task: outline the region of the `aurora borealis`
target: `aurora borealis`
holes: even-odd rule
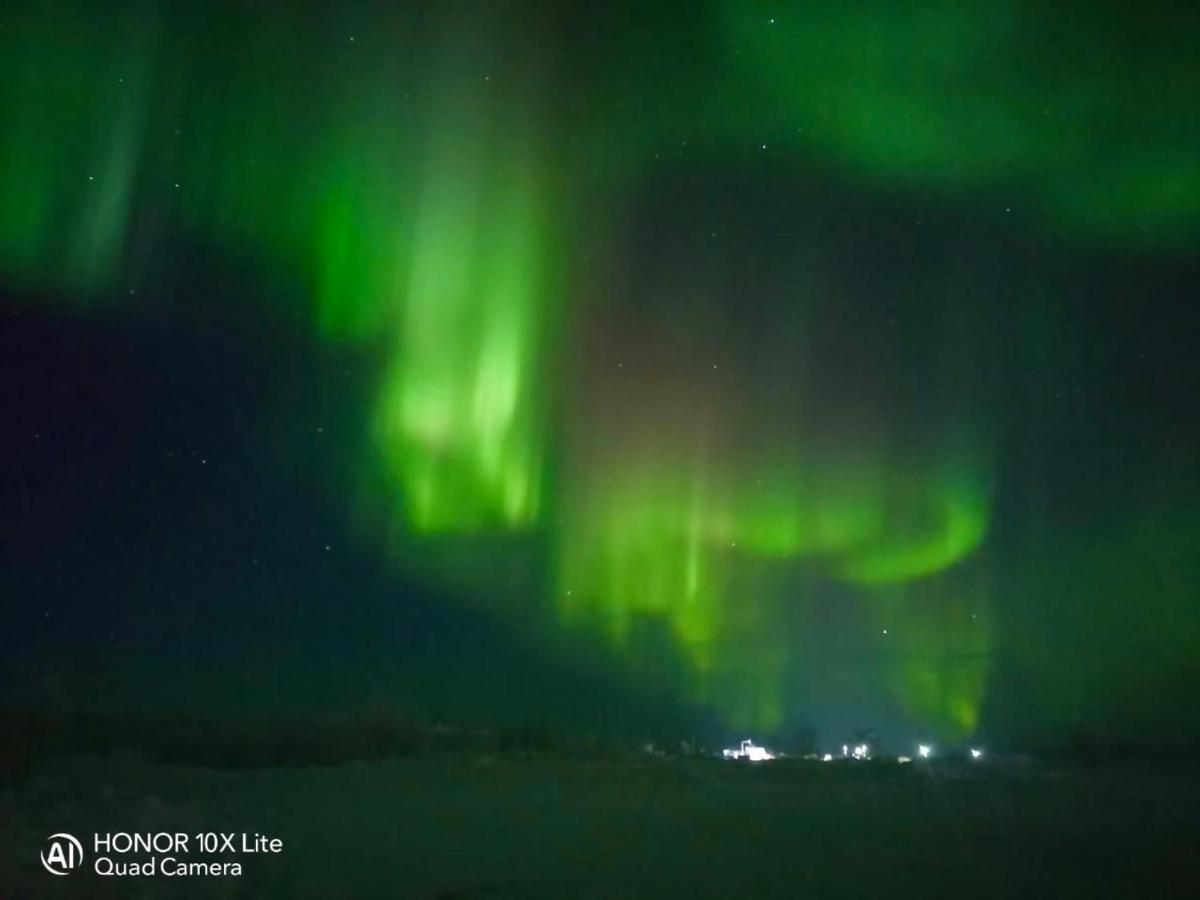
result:
[[[280,657],[319,658],[328,633],[354,633],[359,592],[418,595],[486,622],[521,652],[732,728],[772,735],[814,722],[828,736],[871,721],[953,742],[981,732],[1050,741],[1078,730],[1122,737],[1175,732],[1178,703],[1199,685],[1200,577],[1196,322],[1188,301],[1200,240],[1197,14],[1081,4],[919,4],[890,7],[718,0],[679,10],[647,4],[334,4],[144,3],[125,6],[51,1],[4,13],[0,33],[0,284],[10,317],[61,317],[83,332],[185,330],[212,352],[264,380],[243,398],[230,389],[224,439],[251,468],[228,491],[320,503],[323,538],[309,540],[322,567],[344,546],[358,562],[324,581],[289,565],[253,592],[230,570],[228,593],[269,623],[279,596],[303,596],[326,623]],[[238,546],[246,521],[214,511],[178,539]],[[43,429],[18,416],[11,472],[38,471]],[[32,622],[48,603],[29,567],[12,566],[9,587]],[[350,639],[320,670],[370,668]],[[139,417],[189,416],[167,397],[139,408]],[[373,694],[402,696],[415,688],[371,672]],[[17,485],[26,510],[46,503],[36,478]],[[465,683],[503,677],[464,657]],[[301,526],[278,514],[270,527],[287,536]],[[113,584],[101,607],[138,588]]]

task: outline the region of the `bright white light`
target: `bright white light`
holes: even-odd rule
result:
[[[920,744],[918,747],[918,753],[921,758],[930,758],[932,750],[930,746],[925,744]]]
[[[970,751],[971,758],[975,760],[982,758],[983,754],[983,750],[976,748],[971,748]]]
[[[848,745],[843,744],[842,747],[842,754],[844,757],[849,755]]]
[[[907,756],[899,756],[896,761],[900,764],[904,764],[911,763],[911,758]]]
[[[856,745],[853,749],[852,754],[855,759],[865,759],[869,758],[869,745],[865,744]]]
[[[822,757],[822,762],[827,762],[832,761],[833,758],[831,753],[825,753]]]
[[[753,744],[752,740],[748,739],[742,741],[738,749],[723,749],[723,756],[727,759],[746,759],[751,762],[757,762],[775,759],[775,755],[771,753],[763,747]]]

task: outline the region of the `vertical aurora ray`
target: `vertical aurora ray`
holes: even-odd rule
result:
[[[459,71],[446,75],[432,100],[408,200],[412,209],[395,250],[402,261],[391,293],[396,313],[390,325],[393,343],[375,411],[373,437],[406,522],[417,534],[530,527],[538,517],[543,486],[548,327],[557,301],[552,274],[551,206],[534,117],[518,99],[493,92],[481,96],[484,79],[467,66],[472,78]]]
[[[880,688],[893,696],[909,720],[940,740],[961,741],[973,736],[979,724],[992,663],[993,603],[986,569],[972,561],[949,572],[886,586],[874,586],[862,600],[867,619],[878,635],[881,648]]]
[[[558,609],[565,626],[602,636],[626,663],[631,677],[656,690],[668,690],[689,701],[713,706],[734,726],[775,728],[782,721],[782,704],[769,695],[782,688],[782,657],[771,649],[772,592],[765,591],[757,562],[739,553],[728,532],[723,503],[712,494],[722,487],[707,467],[702,450],[676,451],[661,457],[588,462],[589,474],[569,488],[560,554]]]
[[[150,62],[153,54],[152,29],[119,16],[100,19],[68,4],[12,16],[0,34],[0,55],[11,73],[0,87],[0,257],[0,269],[10,277],[40,288],[54,287],[96,295],[109,288],[123,262],[143,138]]]
[[[375,422],[375,436],[402,497],[406,516],[417,531],[471,530],[491,524],[513,527],[532,523],[538,512],[541,476],[537,372],[540,291],[536,215],[526,207],[521,186],[500,188],[501,196],[488,200],[446,184],[445,189],[459,197],[438,197],[439,212],[418,215],[411,286],[401,303],[398,348],[386,374]],[[476,225],[477,214],[487,225]]]

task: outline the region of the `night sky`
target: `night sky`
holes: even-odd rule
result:
[[[569,3],[26,3],[0,14],[0,576],[3,701],[66,708],[188,709],[238,716],[387,707],[462,722],[530,722],[595,732],[785,736],[812,727],[827,744],[869,724],[892,736],[1036,747],[1084,740],[1155,745],[1200,741],[1200,318],[1194,299],[1200,276],[1200,13],[1145,4]]]

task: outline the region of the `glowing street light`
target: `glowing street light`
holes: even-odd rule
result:
[[[930,758],[932,751],[931,746],[926,744],[918,744],[918,754],[921,758],[926,759]]]
[[[983,756],[983,750],[976,748],[970,748],[970,755],[973,760],[980,760]]]

